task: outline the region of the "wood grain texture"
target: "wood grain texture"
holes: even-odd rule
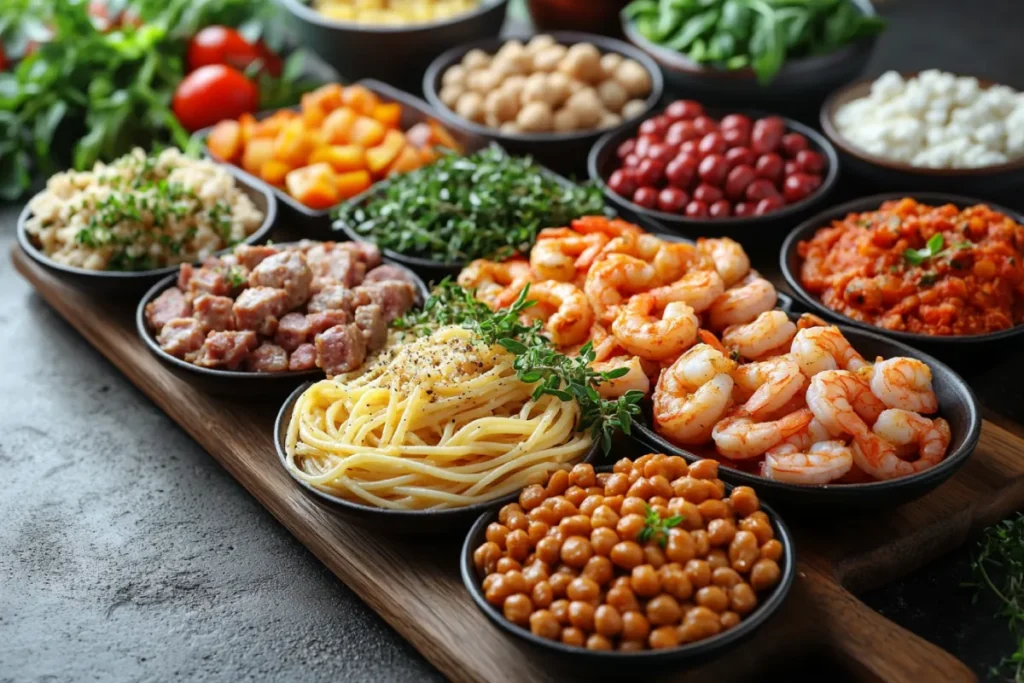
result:
[[[461,538],[408,539],[369,531],[338,515],[296,485],[280,465],[272,443],[272,425],[278,404],[245,404],[201,393],[171,373],[136,339],[133,308],[94,300],[66,286],[13,247],[11,260],[41,296],[129,379],[195,439],[317,557],[449,678],[455,681],[546,681],[591,679],[594,675],[563,669],[561,663],[497,630],[474,606],[457,576]],[[743,657],[725,657],[682,672],[662,672],[656,680],[716,681],[755,677],[763,663],[810,650],[828,650],[844,660],[859,679],[892,681],[973,681],[974,675],[954,657],[887,620],[858,601],[852,593],[903,575],[963,542],[970,533],[1024,506],[1024,440],[987,421],[976,453],[954,478],[921,500],[878,515],[835,518],[823,510],[816,523],[791,515],[786,517],[798,540],[798,576],[788,600],[779,613],[744,646]]]

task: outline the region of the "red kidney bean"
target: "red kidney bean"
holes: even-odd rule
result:
[[[720,200],[710,205],[709,210],[709,215],[712,217],[729,217],[732,211],[732,206],[727,200]]]
[[[698,145],[698,151],[704,155],[716,154],[720,155],[724,154],[728,147],[721,134],[717,132],[712,132],[702,137]]]
[[[698,170],[699,176],[705,182],[717,186],[721,185],[725,179],[728,172],[728,164],[723,156],[719,154],[710,154],[701,160]]]
[[[755,180],[748,185],[744,193],[745,198],[749,201],[756,203],[766,198],[779,196],[778,190],[771,181],[762,178]]]
[[[746,165],[740,165],[732,169],[727,176],[724,187],[726,196],[735,201],[742,198],[747,187],[757,178],[754,169]]]
[[[637,142],[636,138],[629,138],[620,144],[617,149],[617,156],[620,160],[633,153],[635,149]]]
[[[656,116],[646,120],[640,125],[639,130],[640,134],[647,134],[661,136],[665,134],[672,121],[666,116]]]
[[[719,128],[717,123],[709,117],[701,115],[697,117],[693,120],[696,131],[702,136],[712,132],[717,132]]]
[[[780,117],[768,117],[759,120],[754,123],[751,135],[751,148],[757,154],[765,154],[776,151],[785,132],[785,123]]]
[[[676,156],[679,147],[662,142],[650,146],[647,153],[647,158],[661,163],[666,164]]]
[[[755,165],[755,174],[760,178],[766,179],[776,184],[780,183],[783,177],[784,165],[782,158],[778,154],[772,153],[768,153],[758,158]]]
[[[637,188],[632,197],[633,203],[645,208],[653,208],[657,205],[658,190],[653,187],[646,186]]]
[[[802,150],[808,149],[809,145],[808,141],[804,135],[795,132],[784,135],[781,140],[781,147],[784,154],[788,157],[793,157]]]
[[[646,157],[651,146],[659,143],[663,140],[658,136],[652,135],[642,135],[638,137],[633,153],[642,158]]]
[[[732,128],[728,129],[722,129],[721,135],[728,148],[745,147],[750,144],[750,134],[749,130],[738,128]]]
[[[792,175],[803,172],[803,170],[799,164],[794,160],[789,160],[785,162],[783,169],[785,177],[786,176]]]
[[[802,173],[798,173],[786,177],[783,188],[783,196],[787,204],[796,203],[807,197],[815,191],[815,180],[812,176]]]
[[[702,158],[700,154],[694,151],[684,151],[681,146],[680,151],[676,156],[676,159],[683,160],[693,167],[695,172]]]
[[[737,202],[733,208],[733,215],[737,217],[743,217],[752,215],[755,208],[754,204],[747,202]]]
[[[806,173],[821,173],[825,167],[824,157],[819,152],[807,149],[798,152],[795,157],[795,160]]]
[[[704,156],[700,154],[698,150],[699,140],[697,139],[691,139],[684,142],[680,145],[680,153],[691,153],[701,158]]]
[[[746,147],[740,146],[727,150],[725,157],[731,168],[741,165],[745,165],[753,167],[756,162],[756,158],[752,151]]]
[[[723,191],[717,187],[704,183],[700,183],[694,190],[692,194],[692,199],[710,205],[723,199]]]
[[[763,215],[779,209],[784,206],[784,202],[782,198],[778,196],[767,197],[759,201],[754,210],[754,215]]]
[[[649,157],[642,160],[636,170],[637,181],[640,185],[647,186],[656,186],[664,177],[665,165]]]
[[[669,119],[676,120],[693,119],[704,114],[703,106],[699,102],[692,100],[678,100],[669,104],[666,108],[664,113]]]
[[[677,121],[671,124],[665,135],[665,141],[675,144],[680,144],[688,140],[700,138],[692,121],[686,120],[681,121]]]
[[[677,157],[669,162],[665,170],[665,175],[669,183],[673,186],[684,190],[689,188],[696,174],[697,164],[691,161],[687,158]]]
[[[708,217],[708,206],[704,203],[700,201],[692,201],[687,204],[685,211],[686,215],[690,217]]]
[[[636,168],[640,163],[641,159],[635,152],[626,156],[623,162],[623,167],[628,168]]]
[[[626,197],[631,197],[637,188],[637,184],[635,176],[631,169],[620,168],[612,173],[607,182],[609,189],[621,196]]]
[[[733,129],[737,128],[751,130],[753,123],[750,118],[742,114],[730,114],[721,119],[720,128],[725,129]]]
[[[673,187],[666,187],[659,192],[657,205],[660,210],[669,213],[682,213],[690,198],[680,189]]]

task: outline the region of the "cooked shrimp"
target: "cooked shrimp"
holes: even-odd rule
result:
[[[762,313],[775,307],[777,300],[777,293],[775,288],[770,282],[752,271],[743,281],[720,294],[710,307],[709,326],[714,329],[723,329],[731,325],[748,323]]]
[[[873,424],[885,408],[884,404],[871,392],[867,382],[856,374],[846,370],[828,370],[815,374],[806,393],[807,405],[817,419],[834,437],[849,435],[860,439],[870,432],[867,424]]]
[[[723,344],[728,348],[736,350],[741,356],[750,359],[761,357],[771,350],[776,349],[790,341],[797,330],[795,325],[784,312],[776,310],[762,312],[753,322],[731,326],[725,329],[721,338]]]
[[[571,346],[582,342],[587,339],[594,320],[593,312],[583,292],[570,283],[548,280],[531,284],[526,299],[537,303],[524,311],[524,315],[530,318],[542,320],[553,345],[560,347]]]
[[[664,306],[671,302],[677,301],[685,303],[697,313],[701,313],[708,309],[724,290],[724,282],[715,270],[694,270],[682,276],[673,283],[652,289],[648,292],[654,296],[659,306]]]
[[[605,361],[623,353],[623,349],[613,335],[602,325],[595,322],[591,327],[587,339],[583,342],[570,347],[561,349],[564,354],[572,356],[578,355],[585,343],[590,343],[594,353],[595,361]]]
[[[531,273],[529,264],[524,260],[516,259],[500,263],[482,259],[478,259],[473,261],[460,272],[457,279],[458,284],[467,289],[476,288],[476,298],[482,301],[492,308],[498,308],[511,304],[522,289],[524,285],[533,279]]]
[[[897,409],[887,409],[881,413],[874,425],[870,438],[854,439],[853,456],[857,465],[866,472],[880,479],[890,479],[917,473],[928,469],[943,461],[951,439],[949,424],[942,418],[930,419],[913,412]],[[899,457],[895,447],[917,445],[917,459],[909,461]]]
[[[806,380],[795,360],[787,356],[781,356],[764,361],[741,365],[731,374],[737,387],[752,394],[744,404],[742,409],[753,418],[762,419],[769,413],[776,411],[791,401],[803,388]]]
[[[597,386],[598,393],[605,398],[617,398],[629,391],[639,391],[646,395],[650,387],[650,381],[642,366],[639,358],[635,356],[631,357],[621,356],[604,361],[591,363],[591,367],[598,372],[606,372],[626,367],[627,373],[620,377],[609,380],[603,380]]]
[[[712,436],[719,454],[734,460],[743,460],[758,457],[790,436],[804,429],[814,417],[810,410],[803,409],[774,421],[757,422],[743,411],[719,421],[713,428]]]
[[[729,238],[698,238],[696,247],[711,258],[716,269],[728,288],[740,280],[750,271],[750,263],[749,258],[739,243]]]
[[[616,237],[626,234],[641,234],[645,231],[638,226],[620,219],[610,219],[603,216],[585,216],[571,221],[571,228],[581,234],[591,234],[595,233],[602,234],[610,238]]]
[[[853,455],[850,447],[843,442],[833,440],[815,443],[805,451],[801,451],[797,446],[785,443],[770,449],[766,454],[762,471],[762,476],[770,480],[803,485],[816,485],[825,484],[840,478],[849,472],[853,464]]]
[[[791,353],[800,364],[803,371],[807,376],[812,377],[822,371],[839,369],[848,370],[856,370],[867,365],[866,361],[852,346],[835,325],[820,327],[812,327],[799,330],[793,340],[791,347]]]
[[[537,241],[530,253],[530,265],[536,277],[541,280],[554,280],[564,282],[572,282],[576,277],[578,272],[588,269],[609,239],[606,235],[596,233],[581,235],[567,228],[551,228],[540,231]]]
[[[601,250],[598,258],[614,253],[625,254],[649,262],[653,261],[658,251],[663,244],[663,240],[656,235],[648,233],[625,233],[608,241]]]
[[[663,360],[676,357],[692,346],[696,340],[699,321],[692,309],[684,303],[673,302],[664,307],[662,317],[658,317],[653,314],[659,308],[653,294],[635,294],[620,311],[612,324],[611,331],[622,347],[632,354],[651,360]]]
[[[733,382],[730,373],[736,368],[736,363],[718,350],[706,344],[698,344],[690,349],[661,373],[653,394],[653,416],[656,430],[676,443],[687,445],[701,445],[710,439],[712,429],[730,407]]]
[[[895,408],[930,415],[938,410],[938,400],[932,387],[932,374],[930,368],[922,361],[906,357],[895,357],[881,360],[863,371],[869,374],[871,391],[889,408]]]
[[[644,261],[624,254],[611,254],[594,264],[588,272],[584,285],[584,291],[593,308],[599,322],[609,325],[616,317],[623,300],[629,295],[648,290],[657,282],[654,266]]]
[[[657,276],[661,284],[669,284],[682,277],[693,268],[694,264],[704,259],[693,244],[663,240],[652,262]],[[703,269],[710,270],[710,266]]]
[[[805,312],[798,317],[797,328],[801,330],[813,327],[825,326],[829,326],[830,324],[822,318],[812,313],[807,313]]]
[[[806,451],[816,443],[832,440],[832,435],[818,419],[814,417],[804,429],[790,436],[777,447],[788,446],[788,452],[802,451]]]

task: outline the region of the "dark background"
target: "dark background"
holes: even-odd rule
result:
[[[271,679],[409,681],[441,680],[440,674],[332,575],[190,439],[40,300],[2,257],[0,269],[0,473],[0,682],[81,680],[140,681]],[[869,76],[888,69],[937,68],[994,79],[1024,90],[1024,1],[1014,0],[887,0],[878,6],[891,23],[869,66]],[[983,678],[1015,645],[990,596],[973,603],[973,591],[960,585],[971,578],[969,545],[897,583],[862,597],[882,614],[957,655]],[[1019,354],[969,359],[957,364],[988,409],[1024,423],[1023,368]],[[20,206],[0,205],[0,252],[9,251]],[[803,661],[801,670],[831,680],[841,679],[828,661]],[[774,254],[765,254],[761,268],[774,262]],[[1024,195],[1011,203],[1024,210]]]

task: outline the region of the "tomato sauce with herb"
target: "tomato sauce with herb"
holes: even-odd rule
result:
[[[803,260],[799,276],[804,287],[831,309],[851,318],[891,330],[940,336],[984,334],[1006,329],[1024,321],[1024,226],[982,204],[961,209],[951,204],[931,206],[906,198],[884,203],[878,211],[850,214],[817,231],[811,240],[799,242],[798,251]]]

